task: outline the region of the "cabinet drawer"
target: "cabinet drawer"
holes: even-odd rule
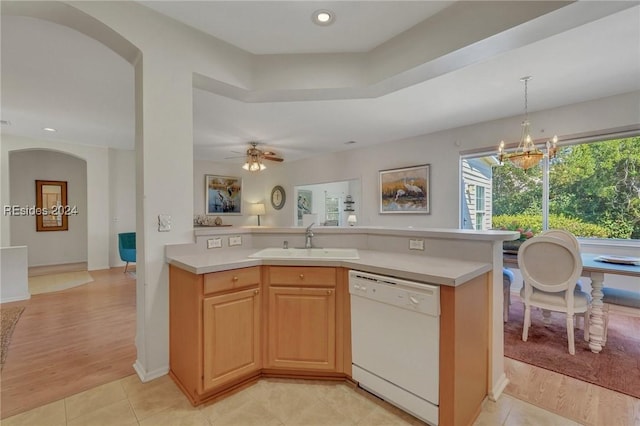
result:
[[[249,268],[244,268],[205,274],[204,277],[204,293],[206,294],[257,285],[260,283],[260,267],[251,267]]]
[[[269,267],[269,281],[270,285],[294,285],[298,286],[302,285],[323,286],[336,286],[337,274],[336,268],[328,267],[295,267],[287,266],[285,267]]]

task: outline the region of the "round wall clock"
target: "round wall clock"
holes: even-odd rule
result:
[[[280,210],[284,205],[286,200],[286,196],[285,191],[283,187],[278,185],[273,188],[271,195],[271,204],[276,210]]]

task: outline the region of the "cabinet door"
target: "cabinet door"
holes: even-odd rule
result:
[[[228,294],[204,298],[203,303],[203,330],[204,334],[203,387],[205,391],[238,378],[257,371],[261,368],[260,349],[260,289],[251,289]]]
[[[272,367],[311,370],[334,371],[336,366],[336,352],[335,348],[336,336],[335,301],[335,288],[328,288],[269,287],[268,341],[268,365]]]

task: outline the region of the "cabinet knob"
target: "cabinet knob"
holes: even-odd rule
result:
[[[301,280],[304,279],[304,274],[300,274],[299,277]]]
[[[235,275],[232,279],[233,282],[237,282],[239,278],[236,276]]]
[[[327,294],[330,295],[331,295],[333,291],[329,289],[328,291],[327,289]]]
[[[255,291],[254,289],[254,294],[257,295],[258,295],[260,291],[261,290],[257,289]]]

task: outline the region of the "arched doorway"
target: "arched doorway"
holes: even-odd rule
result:
[[[65,182],[66,187],[67,203],[70,208],[67,217],[68,229],[61,231],[39,232],[34,225],[35,218],[30,215],[11,217],[11,246],[28,246],[28,267],[82,263],[86,263],[88,254],[87,209],[87,161],[58,151],[39,149],[13,151],[9,152],[10,204],[20,206],[36,205],[36,180],[57,181]]]

